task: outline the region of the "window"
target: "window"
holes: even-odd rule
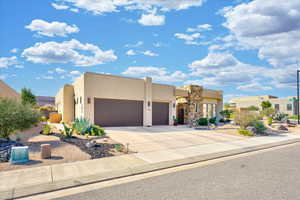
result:
[[[278,111],[280,110],[280,105],[279,104],[275,104],[275,110]]]
[[[287,109],[288,111],[292,111],[292,104],[287,104]]]

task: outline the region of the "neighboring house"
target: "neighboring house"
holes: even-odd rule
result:
[[[1,80],[0,81],[0,98],[7,98],[15,100],[20,101],[21,98],[19,93],[16,92],[16,91],[6,84]]]
[[[275,110],[280,113],[291,115],[296,115],[297,113],[297,104],[296,97],[291,96],[291,97],[280,98],[273,96],[251,96],[249,97],[244,97],[232,98],[230,101],[230,106],[234,108],[240,109],[244,109],[249,107],[251,106],[255,106],[261,109],[261,103],[264,101],[270,101],[270,102]]]
[[[221,91],[206,90],[201,87],[195,86],[201,91],[194,101],[193,96],[194,90],[191,90],[192,86],[188,86],[181,88],[172,85],[152,83],[152,79],[148,77],[144,79],[131,78],[87,72],[86,72],[71,85],[66,85],[60,89],[55,98],[55,102],[58,112],[62,114],[64,122],[69,122],[77,118],[83,117],[88,119],[93,123],[102,126],[141,126],[164,125],[172,125],[175,117],[183,117],[183,123],[189,123],[190,118],[195,118],[197,114],[187,115],[193,109],[193,113],[201,113],[199,116],[209,115],[216,116],[222,108],[223,95]],[[180,106],[183,110],[183,115],[180,115],[177,108]],[[216,106],[207,106],[205,112],[202,103]]]
[[[45,96],[36,96],[37,104],[40,106],[54,106],[55,104],[55,97]]]

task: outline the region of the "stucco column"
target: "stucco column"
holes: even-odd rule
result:
[[[145,80],[145,93],[144,102],[143,119],[143,125],[146,126],[152,126],[152,79],[150,77],[146,77]]]
[[[176,105],[177,107],[176,103],[176,99],[175,98],[170,102],[169,107],[169,125],[173,125],[174,123],[174,118],[175,118],[177,117],[176,112]]]

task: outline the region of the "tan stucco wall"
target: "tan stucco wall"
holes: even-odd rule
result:
[[[2,81],[0,79],[0,98],[7,98],[19,101],[21,100],[20,94],[18,93]]]
[[[62,121],[65,122],[70,122],[74,121],[74,89],[72,85],[66,85],[62,88],[61,88],[55,97],[55,104],[58,111],[58,113],[62,114]]]
[[[78,118],[82,118],[86,116],[86,112],[88,112],[88,110],[86,107],[87,104],[86,100],[84,86],[85,88],[85,82],[84,75],[83,75],[78,78],[77,78],[73,84],[74,90],[74,101],[76,102],[75,105],[75,119]]]

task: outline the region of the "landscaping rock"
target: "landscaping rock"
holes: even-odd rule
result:
[[[10,158],[11,151],[11,147],[16,146],[23,146],[23,145],[14,141],[7,140],[3,139],[0,139],[0,163],[3,162],[8,162]]]
[[[281,125],[277,127],[277,130],[284,131],[288,131],[288,128],[284,127],[286,126]]]
[[[86,143],[86,147],[89,148],[95,147],[97,144],[98,143],[94,140],[91,141]]]

